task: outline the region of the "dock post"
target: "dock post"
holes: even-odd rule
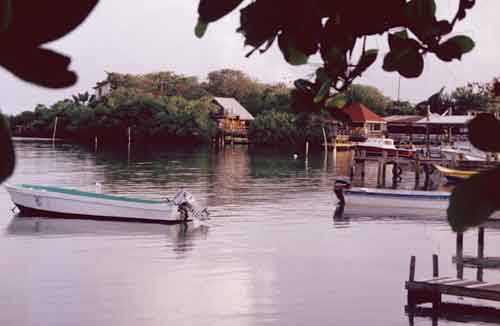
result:
[[[386,165],[388,153],[385,151],[383,151],[382,156],[382,163],[381,168],[382,166],[382,172],[381,176],[382,180],[382,187],[385,187],[386,185]]]
[[[336,163],[337,154],[336,137],[333,137],[332,142],[332,159],[334,166]]]
[[[94,141],[95,146],[94,147],[96,153],[98,149],[98,138],[96,135]]]
[[[433,257],[433,277],[438,277],[439,275],[439,269],[438,260],[438,256],[437,254],[433,254],[432,259]]]
[[[366,150],[362,150],[360,151],[361,161],[361,176],[363,184],[364,184],[365,177],[366,161]]]
[[[310,142],[306,141],[305,148],[305,159],[308,160],[309,147],[309,143]]]
[[[484,258],[484,227],[479,227],[478,230],[478,259],[480,259],[480,260]],[[479,266],[478,265],[477,272],[477,281],[483,282],[483,267]]]
[[[416,152],[415,159],[415,189],[418,189],[419,185],[420,175],[420,157],[418,152]]]
[[[52,144],[54,147],[55,141],[55,140],[57,129],[58,120],[58,116],[55,117],[54,126],[52,138]]]
[[[132,128],[128,127],[128,161],[130,161],[131,151],[131,129]]]
[[[456,252],[457,272],[457,278],[459,279],[463,279],[463,233],[461,232],[457,232],[456,245]]]
[[[415,279],[416,258],[415,256],[411,256],[410,263],[409,277],[409,281],[414,281]]]

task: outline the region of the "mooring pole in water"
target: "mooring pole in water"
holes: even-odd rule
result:
[[[328,144],[326,134],[324,127],[322,127],[323,138],[324,144],[324,149],[325,161],[327,160],[328,148]]]
[[[337,154],[336,137],[333,137],[332,142],[332,159],[334,166],[336,163]]]
[[[58,117],[57,116],[55,117],[54,126],[52,138],[52,142],[54,146],[55,143],[55,140],[57,128],[58,121]]]
[[[414,164],[415,170],[415,189],[418,189],[419,185],[420,175],[420,157],[419,152],[416,152],[415,155],[415,166]]]
[[[479,227],[478,230],[478,259],[481,260],[484,258],[484,227]],[[477,280],[481,282],[483,281],[483,267],[479,266],[478,265],[477,272]]]
[[[131,143],[131,127],[129,127],[128,130],[128,161],[130,161]]]
[[[411,256],[410,263],[409,277],[409,281],[414,281],[415,277],[416,262],[416,258],[415,256]]]
[[[309,147],[309,143],[310,142],[306,141],[305,148],[305,159],[308,160]]]
[[[433,277],[438,277],[439,275],[439,269],[438,260],[438,256],[437,254],[433,254],[432,259],[433,257]]]
[[[463,233],[461,232],[457,232],[456,245],[456,253],[457,273],[457,278],[459,279],[463,279]]]
[[[96,135],[94,141],[95,145],[95,149],[94,147],[96,153],[98,149],[98,138]]]

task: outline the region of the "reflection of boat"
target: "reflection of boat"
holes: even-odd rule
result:
[[[479,172],[475,171],[460,170],[448,168],[434,163],[434,167],[446,177],[448,181],[453,182],[461,181],[470,177],[478,173]]]
[[[439,191],[401,190],[397,189],[382,189],[350,187],[348,183],[336,180],[335,191],[340,204],[344,200],[340,197],[345,196],[344,202],[347,208],[355,206],[393,208],[426,209],[431,209],[444,210],[448,205],[448,201],[451,193]]]
[[[415,150],[411,148],[399,148],[394,145],[394,140],[390,138],[368,138],[364,141],[355,143],[357,149],[366,151],[366,155],[382,155],[382,152],[387,152],[389,157],[394,157],[396,156],[408,158],[412,158],[415,154]]]
[[[67,188],[23,184],[21,185],[5,185],[12,200],[24,215],[33,215],[42,216],[92,218],[115,220],[128,220],[162,222],[180,222],[191,217],[203,220],[209,216],[207,210],[200,208],[191,194],[184,190],[179,190],[172,200],[155,200],[121,196],[76,190]]]

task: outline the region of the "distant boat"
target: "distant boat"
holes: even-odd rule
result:
[[[453,147],[442,147],[441,152],[446,159],[451,160],[456,160],[477,161],[486,161],[486,153],[477,151],[473,151],[470,147],[460,147],[457,146]]]
[[[380,156],[385,151],[389,157],[399,157],[410,158],[414,157],[415,153],[415,149],[409,148],[399,148],[394,145],[394,140],[390,138],[368,138],[364,141],[354,143],[357,149],[366,151],[366,155],[376,155]]]
[[[127,221],[135,221],[173,223],[186,221],[193,218],[203,220],[208,218],[208,210],[199,206],[193,196],[189,192],[180,189],[172,199],[156,200],[90,192],[67,188],[25,184],[20,185],[9,185],[5,186],[13,202],[19,209],[21,214],[33,216],[86,218]]]
[[[339,179],[335,181],[334,192],[338,200],[337,204],[346,208],[363,207],[386,209],[396,209],[394,208],[409,210],[436,210],[441,211],[446,209],[450,196],[450,192],[436,191],[406,190],[394,189],[362,188],[364,187],[351,187],[349,182],[344,180]]]
[[[459,170],[455,169],[448,168],[434,163],[434,167],[445,176],[448,181],[453,182],[462,181],[478,173],[478,171]]]

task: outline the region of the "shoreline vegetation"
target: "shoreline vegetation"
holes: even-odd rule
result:
[[[201,81],[196,77],[182,75],[171,72],[162,72],[139,75],[108,73],[106,80],[97,84],[95,96],[88,92],[76,94],[69,98],[61,100],[49,106],[39,104],[31,111],[25,111],[9,117],[12,134],[16,137],[52,138],[57,117],[56,137],[92,145],[97,137],[100,146],[110,146],[127,143],[129,127],[132,143],[163,144],[181,144],[188,145],[212,143],[218,132],[217,122],[213,119],[218,107],[212,102],[213,97],[229,97],[235,99],[256,118],[249,126],[247,134],[249,143],[259,145],[280,146],[284,145],[299,146],[307,139],[312,146],[319,146],[323,140],[323,127],[329,136],[333,134],[332,119],[328,112],[313,113],[304,118],[294,110],[292,103],[292,88],[283,83],[273,84],[262,83],[237,70],[223,69],[208,73],[207,80]],[[404,115],[417,114],[417,109],[411,103],[394,101],[383,95],[376,87],[355,84],[346,92],[347,104],[354,102],[362,102],[376,113],[382,116],[398,114]],[[99,87],[106,84],[110,86],[106,94],[99,94]]]

